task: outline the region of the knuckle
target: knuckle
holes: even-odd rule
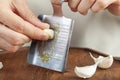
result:
[[[97,9],[92,8],[92,10],[91,8],[92,12],[97,13],[100,11]]]
[[[25,42],[24,43],[31,41],[30,40],[30,38],[26,37],[25,37],[21,40]]]
[[[27,19],[34,19],[36,17],[31,13],[33,12],[28,11],[28,13],[24,13],[24,18]]]
[[[73,5],[69,6],[72,8],[70,9],[74,9],[77,8]]]
[[[33,34],[32,35],[33,39],[44,40],[44,38],[47,36],[43,33],[45,32],[40,31],[39,29],[35,29]],[[39,34],[38,35],[38,33],[39,33]]]
[[[8,52],[14,53],[20,48],[17,46],[10,46],[8,50]]]
[[[87,13],[87,11],[79,10],[79,13],[83,15],[86,15]]]
[[[106,8],[107,5],[105,1],[99,0],[98,0],[94,6],[92,7],[92,11],[95,13],[97,13],[105,8]]]
[[[71,10],[74,11],[76,10],[76,7],[75,6],[71,6]]]
[[[31,15],[28,15],[28,11],[27,13],[25,12],[24,12],[24,14],[22,14],[25,19],[29,18],[27,17]],[[25,9],[23,10],[25,11]]]
[[[69,8],[70,7],[72,11],[76,11],[76,5],[74,4],[69,4]]]
[[[98,8],[102,9],[106,7],[106,5],[105,1],[99,0],[98,0],[97,5],[98,3]]]
[[[22,33],[24,33],[24,26],[26,25],[20,22],[16,22],[15,25],[14,29],[19,32]]]
[[[30,42],[32,40],[29,38],[25,40],[27,41],[25,42]]]
[[[70,9],[74,12],[77,12],[77,9]]]
[[[12,39],[12,40],[11,44],[17,46],[15,45],[20,45],[21,43],[21,39],[19,38],[16,38]]]
[[[34,33],[31,35],[34,39],[37,39],[39,37],[40,33],[38,29],[36,29],[32,32]],[[38,34],[39,34],[39,35],[38,36]]]

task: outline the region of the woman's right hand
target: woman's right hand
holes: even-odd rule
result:
[[[21,46],[27,42],[28,42],[32,39],[43,40],[48,40],[49,36],[43,31],[43,29],[49,28],[49,25],[45,23],[44,23],[37,19],[38,18],[34,16],[34,15],[29,9],[26,3],[26,0],[0,0],[0,3],[3,3],[1,4],[0,5],[0,47],[1,49],[11,52],[16,52]]]

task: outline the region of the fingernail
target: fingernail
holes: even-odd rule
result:
[[[42,37],[41,35],[41,40],[48,40],[49,39],[49,35],[46,33],[44,31]]]

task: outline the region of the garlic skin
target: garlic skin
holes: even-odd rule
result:
[[[43,31],[47,33],[49,35],[49,39],[53,39],[54,35],[54,31],[51,29],[44,29]]]
[[[1,61],[0,63],[0,69],[4,68],[3,67],[3,65]]]
[[[79,67],[76,66],[74,70],[75,74],[79,77],[84,78],[88,78],[92,77],[95,73],[97,68],[97,65],[102,61],[103,57],[99,56],[97,62],[94,64],[89,66]]]
[[[113,57],[114,56],[110,55],[107,57],[103,57],[102,55],[103,59],[98,65],[99,68],[106,69],[111,67],[113,63]],[[93,59],[96,64],[96,60],[97,62],[98,58],[96,58],[90,53],[91,58]]]

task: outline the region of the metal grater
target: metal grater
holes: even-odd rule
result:
[[[32,42],[28,56],[28,63],[38,66],[53,70],[61,72],[64,72],[66,64],[67,54],[69,50],[70,43],[73,27],[74,21],[70,19],[63,16],[62,15],[61,5],[63,0],[62,1],[58,0],[52,0],[53,7],[54,11],[54,15],[44,15],[37,17],[40,19],[44,22],[48,23],[52,26],[49,28],[53,29],[55,34],[54,39],[46,41],[41,41],[33,40]],[[59,11],[57,10],[58,8],[59,6]],[[54,2],[55,1],[57,2]]]

